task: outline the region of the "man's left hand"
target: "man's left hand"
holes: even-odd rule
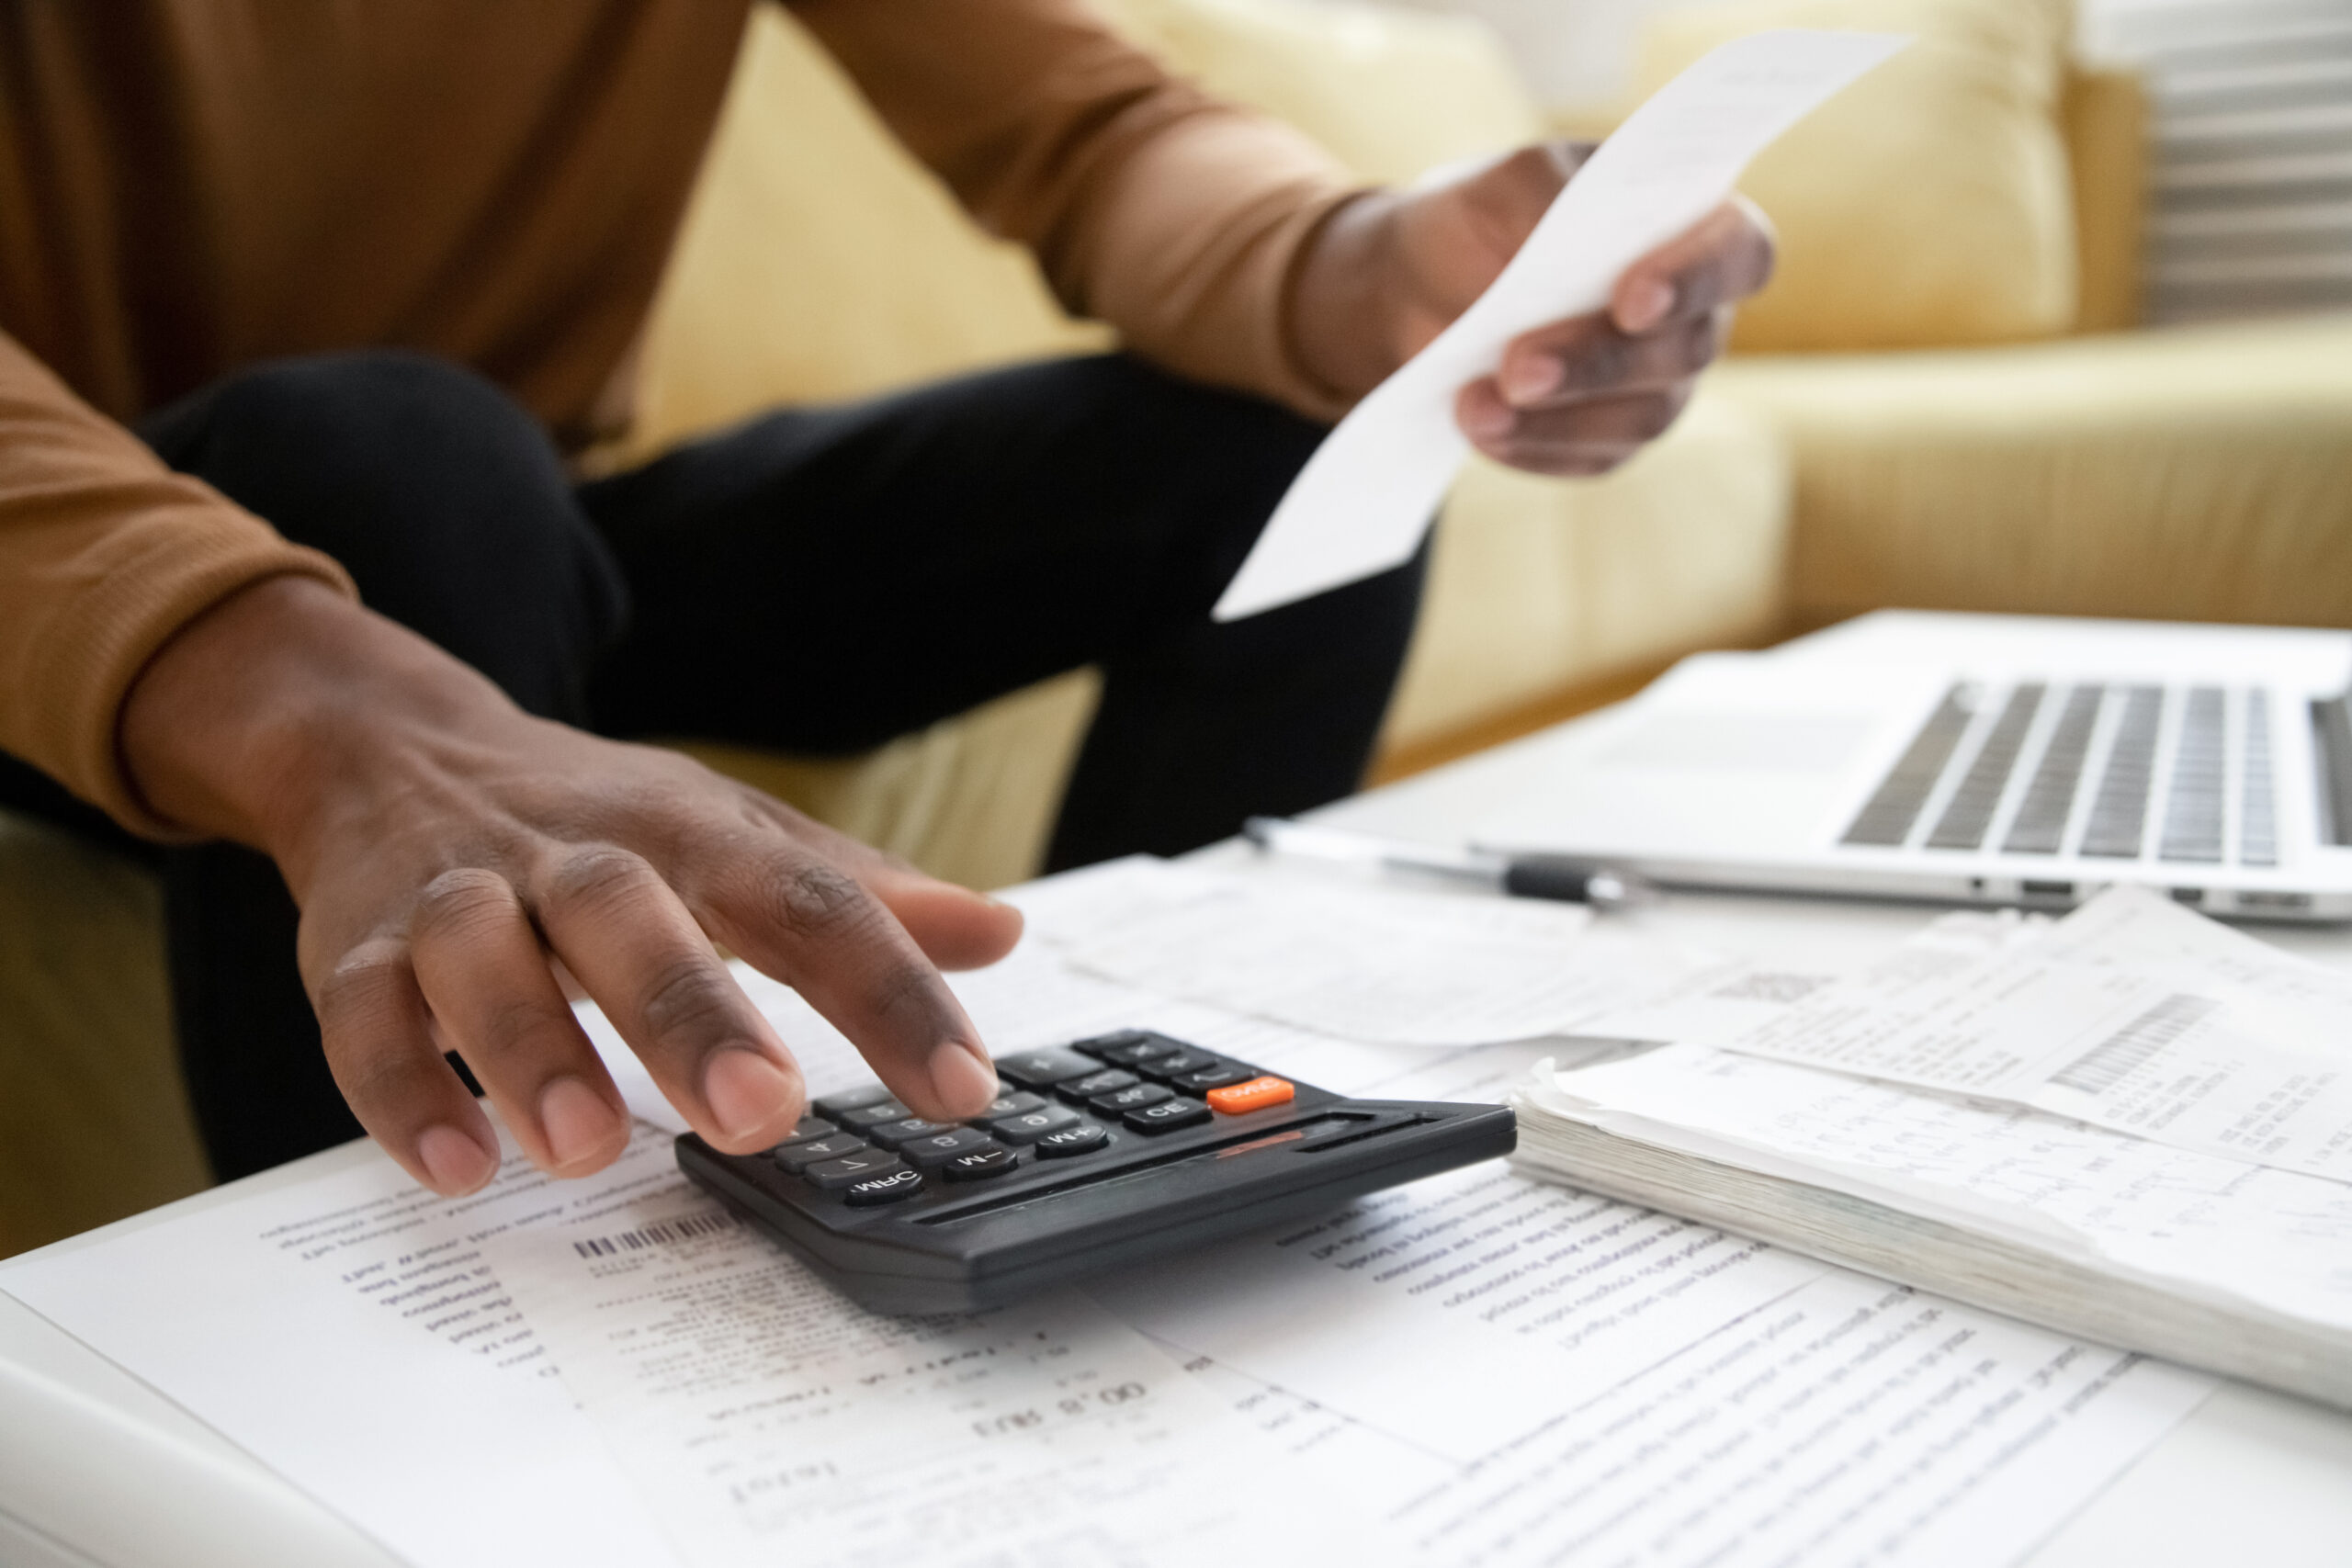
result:
[[[1775,248],[1765,219],[1746,200],[1736,198],[1630,266],[1616,282],[1606,311],[1547,323],[1512,340],[1495,373],[1459,389],[1454,414],[1464,434],[1486,455],[1516,468],[1555,475],[1597,475],[1612,469],[1670,425],[1690,396],[1696,377],[1723,349],[1735,303],[1762,287],[1771,274]],[[1300,268],[1292,314],[1293,349],[1309,376],[1338,391],[1361,396],[1433,338],[1491,284],[1592,149],[1585,144],[1551,143],[1531,147],[1442,181],[1366,194],[1341,209],[1320,230]]]

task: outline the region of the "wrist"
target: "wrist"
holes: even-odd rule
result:
[[[241,842],[273,856],[299,892],[324,822],[351,787],[386,779],[384,741],[421,716],[453,728],[483,705],[506,702],[486,681],[428,642],[311,580],[284,576],[254,584],[223,601],[181,629],[153,658],[127,694],[119,722],[119,745],[130,783],[155,816],[192,831]]]
[[[1347,399],[1358,398],[1380,383],[1408,355],[1400,321],[1402,288],[1397,239],[1398,197],[1385,189],[1363,192],[1335,209],[1314,231],[1293,278],[1288,320],[1291,356],[1301,372],[1317,386]]]

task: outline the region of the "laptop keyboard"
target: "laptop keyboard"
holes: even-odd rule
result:
[[[2086,857],[2199,864],[2235,863],[2258,867],[2277,864],[2277,816],[2267,691],[2209,686],[2104,685],[2021,682],[2002,693],[1963,682],[1950,688],[1840,838],[1843,845],[1962,852],[1996,847],[2008,854],[2057,856],[2071,851]]]

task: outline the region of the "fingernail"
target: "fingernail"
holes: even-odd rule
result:
[[[706,1102],[721,1134],[730,1142],[743,1141],[781,1121],[797,1105],[797,1090],[793,1079],[763,1055],[741,1047],[723,1049],[715,1055],[706,1068],[703,1087]]]
[[[426,1129],[417,1139],[416,1153],[436,1190],[454,1196],[470,1192],[488,1181],[496,1169],[497,1157],[471,1137],[447,1124],[436,1124]]]
[[[1676,295],[1671,286],[1657,278],[1645,277],[1632,281],[1625,288],[1619,315],[1621,326],[1629,333],[1643,333],[1664,320],[1673,305]]]
[[[1463,422],[1466,433],[1476,440],[1497,441],[1509,435],[1517,423],[1517,415],[1510,408],[1498,403],[1488,403],[1482,400],[1472,404],[1464,413]]]
[[[934,1090],[944,1107],[952,1114],[960,1116],[975,1114],[995,1098],[1000,1084],[992,1066],[976,1048],[955,1041],[936,1047],[928,1065]]]
[[[538,1102],[539,1118],[553,1165],[560,1170],[590,1160],[612,1147],[622,1122],[613,1110],[587,1083],[573,1076],[555,1078],[543,1090]]]
[[[1564,379],[1564,367],[1557,357],[1544,355],[1519,359],[1507,366],[1498,382],[1506,399],[1513,403],[1523,403],[1550,394],[1559,389]]]

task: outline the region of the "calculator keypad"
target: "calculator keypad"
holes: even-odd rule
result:
[[[1294,1089],[1287,1081],[1153,1032],[1125,1031],[1058,1048],[1027,1051],[997,1060],[1005,1089],[980,1114],[959,1125],[920,1118],[879,1085],[820,1098],[788,1137],[769,1153],[775,1166],[854,1207],[882,1206],[917,1196],[930,1181],[978,1183],[1045,1161],[1081,1161],[1138,1135],[1153,1136],[1289,1102]]]

